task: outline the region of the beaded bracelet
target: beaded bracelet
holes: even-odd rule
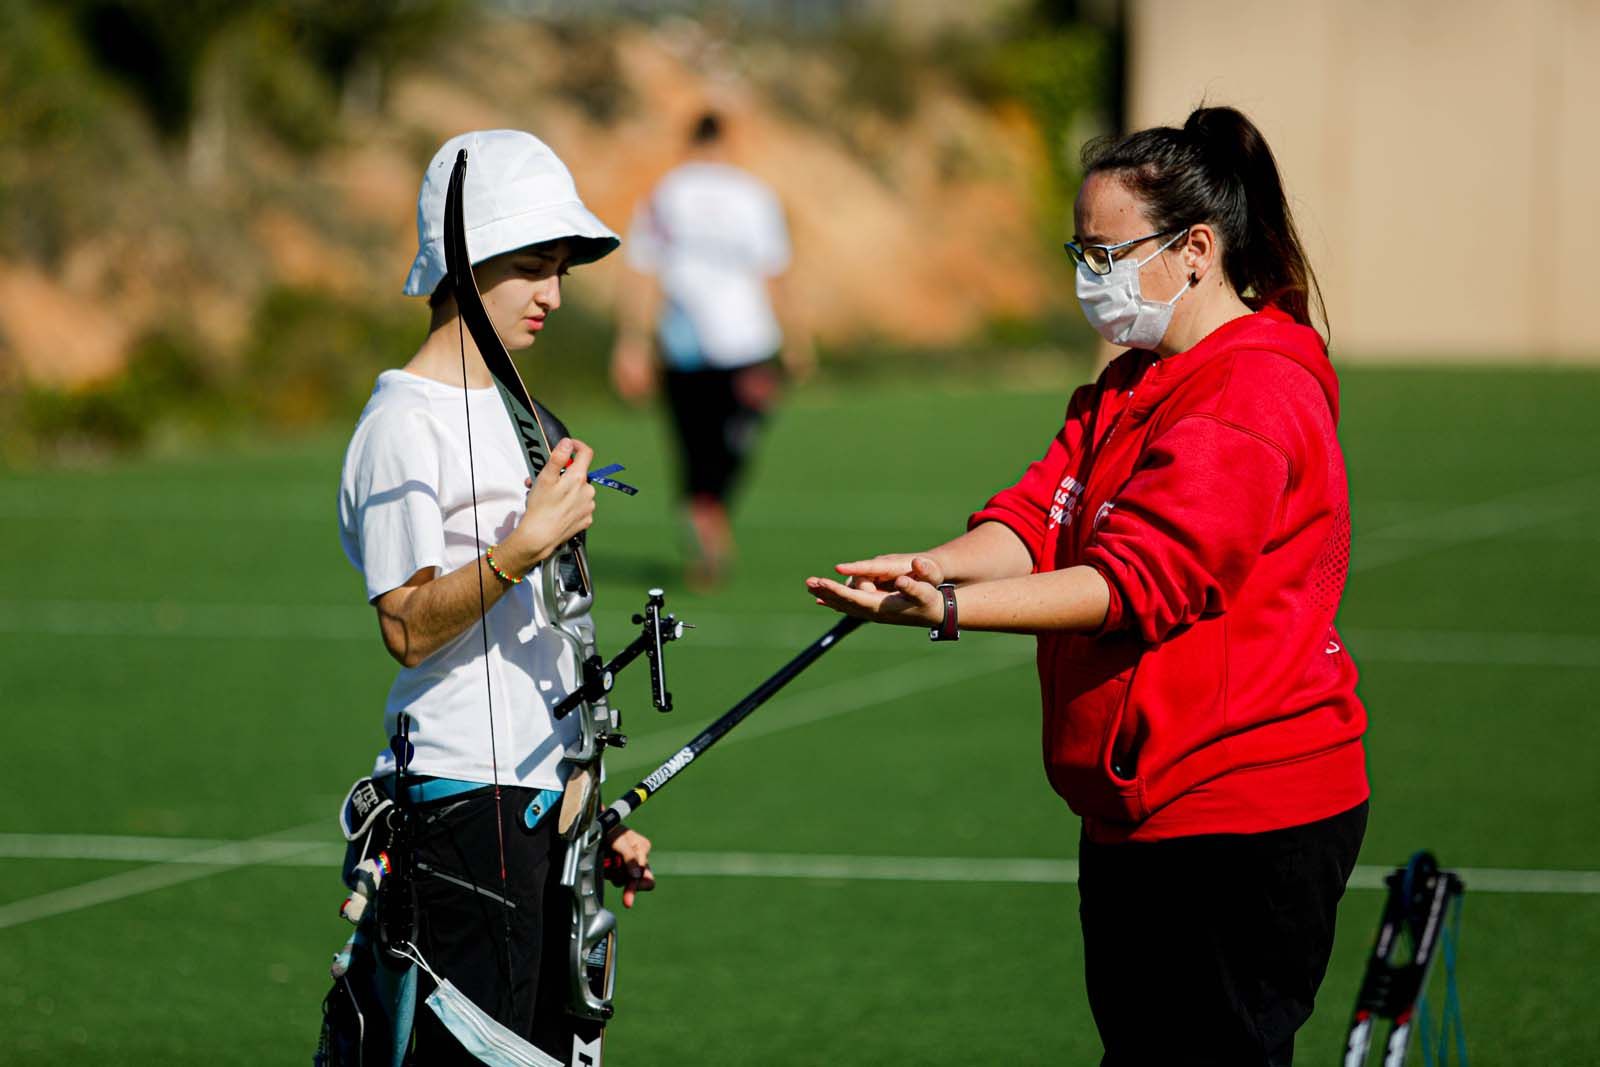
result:
[[[525,576],[513,576],[500,568],[494,558],[494,550],[497,545],[490,545],[485,551],[484,556],[486,561],[493,572],[501,579],[512,585],[519,584],[523,581]]]

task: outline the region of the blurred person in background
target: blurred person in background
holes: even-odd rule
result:
[[[1347,574],[1350,531],[1346,472],[1336,432],[1339,383],[1310,315],[1317,291],[1268,146],[1250,120],[1232,108],[1199,108],[1181,128],[1158,127],[1090,145],[1075,212],[1076,291],[1088,320],[1106,340],[1127,349],[1093,383],[1077,389],[1045,454],[969,519],[967,533],[934,549],[838,564],[845,581],[810,577],[806,588],[820,603],[867,620],[929,628],[935,640],[956,637],[961,628],[1036,635],[1044,714],[1042,745],[1048,780],[1082,820],[1079,888],[1087,993],[1109,1067],[1129,1065],[1288,1065],[1331,955],[1336,910],[1365,833],[1368,793],[1356,668],[1334,624]]]
[[[348,446],[337,500],[344,552],[360,573],[385,646],[401,667],[387,697],[373,780],[385,796],[394,796],[396,761],[388,743],[402,711],[412,719],[408,792],[418,826],[413,865],[418,912],[417,947],[427,964],[415,995],[414,1063],[478,1064],[440,1015],[420,1007],[440,975],[497,1022],[548,1052],[567,1054],[569,898],[559,883],[564,844],[553,813],[569,772],[562,755],[578,741],[578,715],[556,722],[550,708],[578,682],[572,647],[552,630],[535,569],[593,521],[595,490],[586,477],[593,451],[578,439],[556,441],[536,483],[528,479],[521,444],[471,335],[463,329],[446,266],[443,242],[445,196],[458,149],[468,148],[471,165],[463,202],[469,256],[487,313],[509,352],[527,352],[561,304],[561,279],[573,268],[608,255],[620,242],[582,203],[566,166],[542,141],[522,131],[496,130],[461,135],[445,143],[425,171],[417,211],[419,248],[403,291],[427,299],[431,317],[426,338],[404,366],[381,373]],[[652,884],[648,839],[625,829],[609,841],[626,904]],[[390,1038],[376,1017],[364,1027],[366,1043]],[[385,973],[369,956],[355,962],[351,973]]]
[[[675,436],[692,553],[686,576],[692,588],[711,588],[724,577],[735,548],[729,513],[730,501],[782,384],[780,371],[799,381],[815,366],[809,334],[789,310],[781,280],[790,265],[791,245],[781,205],[768,185],[728,161],[723,119],[709,111],[693,123],[686,160],[665,175],[636,210],[628,234],[626,260],[633,272],[619,301],[618,335],[612,361],[612,380],[620,396],[634,404],[652,394],[659,378],[664,388]]]

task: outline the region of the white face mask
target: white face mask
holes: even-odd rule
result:
[[[562,1061],[550,1056],[501,1024],[481,1009],[456,987],[431,969],[413,945],[406,945],[401,953],[432,975],[437,987],[424,1002],[466,1050],[487,1067],[564,1067]]]
[[[490,1067],[563,1067],[562,1063],[514,1033],[484,1012],[447,980],[437,978],[437,986],[426,1002],[447,1029],[478,1061]]]
[[[1186,228],[1143,260],[1123,259],[1115,260],[1108,275],[1097,275],[1084,263],[1079,263],[1075,285],[1076,293],[1088,322],[1105,340],[1113,344],[1138,349],[1152,349],[1161,342],[1171,321],[1175,305],[1190,288],[1186,283],[1169,302],[1149,301],[1142,296],[1139,277],[1141,268],[1189,233]]]

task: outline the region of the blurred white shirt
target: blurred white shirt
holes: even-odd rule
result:
[[[722,163],[688,162],[667,173],[636,211],[623,249],[632,268],[657,277],[666,302],[656,329],[668,365],[680,370],[739,367],[775,356],[782,343],[781,333],[768,295],[767,280],[786,271],[792,251],[781,205],[769,187],[741,169]]]

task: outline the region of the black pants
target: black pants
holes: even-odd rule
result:
[[[564,1056],[570,1044],[568,951],[570,901],[559,881],[563,845],[552,814],[531,831],[524,826],[521,816],[534,791],[502,786],[500,831],[496,827],[496,805],[491,791],[421,805],[416,880],[419,908],[419,944],[427,963],[502,1024],[557,1057]],[[433,989],[433,981],[420,972],[413,1063],[480,1067],[422,1002]],[[506,876],[502,885],[500,866],[500,833],[504,835]]]
[[[1083,839],[1080,846],[1080,910],[1085,946],[1086,983],[1090,1004],[1105,1050],[1102,1067],[1285,1067],[1292,1062],[1295,1031],[1308,1019],[1332,949],[1336,908],[1355,864],[1369,811],[1365,803],[1343,814],[1311,824],[1261,834],[1198,836],[1151,843],[1098,845]]]
[[[705,497],[726,503],[737,485],[778,388],[780,379],[775,365],[771,360],[734,369],[666,370],[664,385],[677,441],[683,493],[690,497]]]

